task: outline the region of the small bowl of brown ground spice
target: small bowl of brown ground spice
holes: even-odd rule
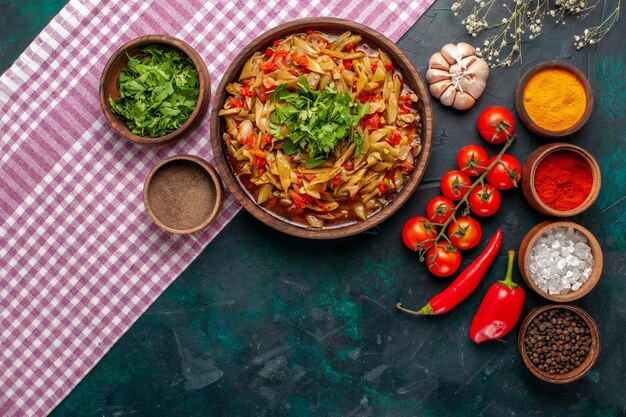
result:
[[[537,377],[547,382],[561,384],[572,382],[579,379],[593,367],[599,355],[600,349],[600,340],[598,328],[594,320],[583,310],[575,306],[562,304],[564,305],[547,305],[533,309],[524,320],[520,328],[518,338],[518,347],[523,360],[528,369]]]
[[[199,157],[188,155],[180,155],[165,159],[154,167],[145,180],[143,194],[145,208],[152,220],[162,229],[170,233],[183,234],[190,234],[203,230],[217,217],[223,201],[223,187],[220,179],[214,168],[206,161]]]
[[[532,132],[540,136],[551,138],[561,138],[572,134],[580,129],[590,117],[593,106],[593,93],[589,82],[585,75],[576,66],[560,61],[547,61],[534,66],[522,76],[516,88],[515,95],[516,108],[518,116],[524,125]]]

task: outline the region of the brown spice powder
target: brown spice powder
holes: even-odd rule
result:
[[[148,193],[148,197],[154,215],[165,225],[176,230],[182,230],[194,228],[202,224],[210,215],[216,203],[216,189],[208,173],[195,162],[183,160],[176,160],[163,165],[153,176]]]

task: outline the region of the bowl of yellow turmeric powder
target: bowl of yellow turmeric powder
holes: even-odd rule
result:
[[[523,75],[516,89],[516,107],[518,116],[524,125],[532,132],[540,136],[551,138],[562,138],[572,134],[580,129],[589,119],[593,106],[593,93],[587,77],[576,66],[560,61],[547,61],[534,66]]]

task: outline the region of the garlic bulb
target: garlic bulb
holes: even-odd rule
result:
[[[474,49],[471,45],[462,42],[455,45],[449,43],[443,47],[440,52],[435,53],[429,60],[429,67],[426,77],[430,85],[430,91],[444,106],[451,106],[459,110],[466,110],[472,107],[484,91],[489,73],[489,67],[483,59],[477,57]]]

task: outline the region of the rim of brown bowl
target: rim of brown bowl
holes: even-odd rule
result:
[[[143,194],[144,206],[149,216],[158,227],[165,231],[176,234],[191,234],[202,230],[209,226],[215,219],[218,215],[223,203],[224,197],[224,193],[222,183],[218,174],[212,165],[202,158],[192,155],[177,155],[165,159],[159,162],[149,173],[144,183]],[[149,197],[149,191],[152,180],[157,171],[167,164],[177,161],[189,161],[197,164],[207,172],[215,189],[215,201],[213,209],[207,218],[200,225],[187,229],[175,229],[163,223],[154,213],[152,209]]]
[[[529,204],[537,211],[545,215],[556,217],[570,217],[581,213],[588,209],[596,200],[599,194],[601,185],[601,172],[598,164],[596,160],[588,151],[581,147],[572,144],[561,142],[557,142],[541,146],[531,153],[525,162],[522,170],[524,174],[522,181],[522,190],[525,197]],[[573,209],[564,211],[555,210],[544,203],[538,196],[535,186],[535,176],[537,168],[543,159],[549,154],[560,151],[567,151],[576,153],[582,157],[588,164],[592,171],[593,181],[591,190],[585,201],[579,206]]]
[[[108,123],[118,134],[133,143],[150,147],[172,144],[180,140],[196,128],[201,122],[208,109],[209,105],[211,88],[208,70],[203,60],[193,47],[180,39],[167,35],[158,34],[142,36],[131,40],[122,45],[108,60],[101,75],[99,90],[99,97],[101,108]],[[190,58],[198,71],[199,83],[199,94],[195,109],[184,124],[177,130],[161,137],[155,138],[140,136],[133,133],[128,129],[124,120],[112,112],[108,100],[109,95],[115,98],[119,97],[117,86],[120,70],[128,61],[127,54],[133,55],[146,46],[155,44],[163,45],[183,52]]]
[[[535,65],[525,72],[518,83],[515,92],[515,97],[516,111],[520,119],[527,129],[537,135],[547,138],[553,139],[562,138],[570,135],[581,129],[588,120],[592,112],[594,100],[592,88],[587,78],[580,69],[573,65],[559,60],[550,60]],[[543,128],[535,123],[530,117],[526,111],[523,101],[523,92],[530,78],[539,71],[552,68],[557,68],[569,71],[575,75],[581,82],[585,91],[587,100],[585,110],[582,116],[578,122],[570,128],[560,131],[553,131]]]
[[[595,286],[599,280],[603,269],[603,255],[601,247],[598,241],[592,233],[584,227],[572,221],[553,221],[549,220],[540,223],[533,227],[523,238],[519,250],[518,263],[521,274],[524,281],[532,290],[544,298],[551,301],[562,303],[570,302],[581,298],[590,292]],[[545,232],[556,227],[571,227],[580,232],[587,238],[587,242],[590,247],[594,262],[591,273],[587,280],[577,291],[573,291],[563,295],[557,295],[549,294],[543,291],[538,287],[530,276],[529,265],[529,259],[531,250],[534,246],[538,238]]]
[[[522,323],[519,330],[518,337],[518,350],[526,367],[537,377],[547,382],[557,384],[564,384],[572,382],[579,379],[591,369],[598,359],[601,347],[599,330],[596,323],[590,315],[582,309],[573,305],[559,304],[551,304],[537,307],[530,311]],[[590,329],[590,333],[592,340],[592,345],[588,354],[584,361],[579,367],[568,373],[561,375],[551,375],[536,368],[530,361],[527,355],[524,341],[524,337],[529,326],[533,319],[543,312],[552,309],[563,309],[571,311],[577,314],[583,319]]]
[[[403,205],[416,189],[426,170],[432,147],[433,119],[430,95],[418,71],[409,59],[395,44],[378,32],[366,26],[348,20],[333,18],[314,17],[296,20],[278,26],[262,34],[245,47],[232,62],[222,79],[216,92],[211,115],[211,143],[217,167],[227,188],[247,211],[263,223],[277,230],[290,235],[312,239],[331,239],[345,237],[357,234],[376,226],[394,213]],[[422,150],[416,161],[415,168],[410,177],[398,194],[384,207],[374,214],[364,222],[347,223],[316,229],[295,223],[257,205],[236,177],[228,159],[222,136],[224,131],[222,118],[217,115],[223,105],[226,95],[225,86],[237,78],[244,63],[254,52],[263,50],[275,40],[290,34],[302,33],[311,28],[323,32],[339,34],[347,30],[362,35],[365,42],[375,47],[380,46],[391,58],[405,81],[419,97],[422,126]]]

